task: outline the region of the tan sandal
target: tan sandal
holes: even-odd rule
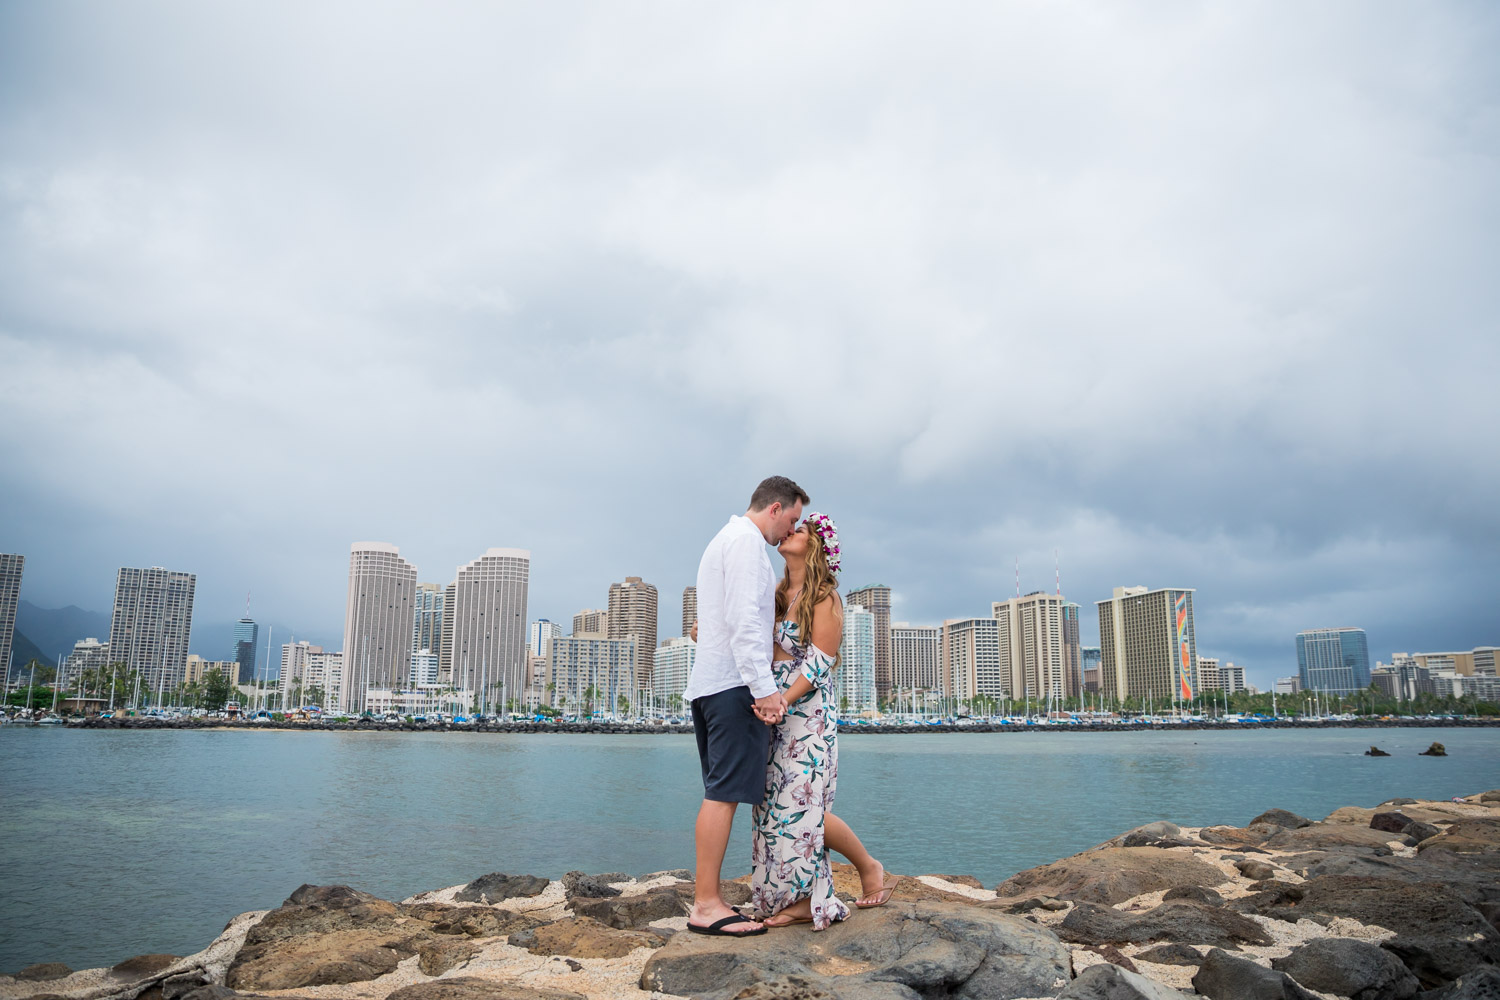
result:
[[[773,915],[760,922],[763,926],[771,928],[779,928],[797,924],[810,923],[815,922],[811,916],[803,917],[787,917],[778,920],[779,915]]]
[[[873,901],[863,902],[856,900],[854,904],[856,908],[865,909],[878,907],[884,905],[889,901],[899,884],[900,876],[888,880],[879,891],[875,892]]]

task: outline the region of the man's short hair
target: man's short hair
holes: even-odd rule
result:
[[[749,504],[749,511],[760,511],[775,503],[781,503],[783,507],[789,507],[798,501],[804,504],[811,502],[808,494],[792,480],[783,476],[771,476],[762,481],[753,492]]]

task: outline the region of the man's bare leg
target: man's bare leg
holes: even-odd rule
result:
[[[868,903],[883,889],[885,878],[885,870],[882,864],[871,856],[849,826],[834,814],[827,812],[824,817],[824,834],[826,847],[842,855],[854,865],[860,873],[864,895],[858,902]]]
[[[690,923],[705,928],[720,919],[736,914],[722,899],[720,888],[722,863],[728,844],[737,803],[704,799],[695,826],[696,867],[695,882],[695,901],[688,918]],[[761,929],[761,923],[749,921],[729,925],[722,929],[728,933],[738,934]]]

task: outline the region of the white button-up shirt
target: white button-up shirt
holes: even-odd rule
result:
[[[756,699],[764,697],[778,690],[771,671],[773,637],[775,580],[764,537],[757,526],[746,516],[734,515],[708,545],[702,557],[697,576],[698,642],[694,664],[683,698],[688,701],[745,685]]]

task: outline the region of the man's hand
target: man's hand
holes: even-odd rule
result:
[[[786,711],[786,701],[780,691],[776,691],[762,698],[755,700],[753,709],[758,718],[767,725],[774,725],[780,722]]]

